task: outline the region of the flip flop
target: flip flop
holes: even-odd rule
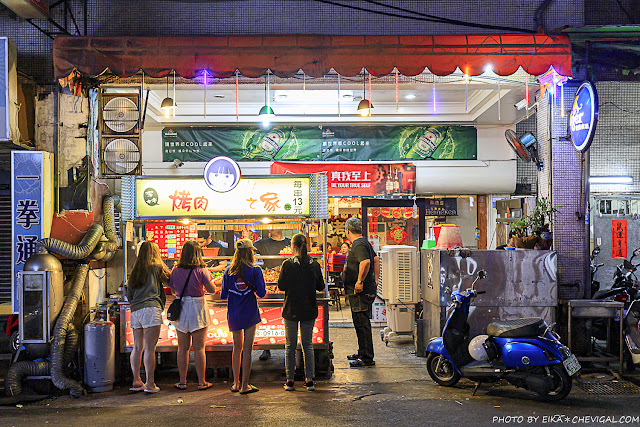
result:
[[[186,390],[187,388],[187,384],[185,383],[178,383],[174,384],[174,387],[180,390]]]
[[[203,383],[205,384],[198,384],[197,390],[198,389],[200,391],[205,390],[211,387],[212,387],[213,384],[208,382]]]
[[[131,387],[130,386],[129,391],[134,392],[140,392],[145,390],[145,385],[138,387]]]
[[[257,392],[259,391],[259,389],[253,385],[249,385],[249,390],[245,391],[241,391],[238,393],[243,394],[247,394]]]
[[[234,389],[232,385],[230,388],[230,390],[231,392],[236,393],[240,391],[239,389],[235,388]]]
[[[157,386],[156,385],[155,389],[146,389],[145,387],[144,392],[147,393],[154,394],[159,392],[160,390],[161,389]]]

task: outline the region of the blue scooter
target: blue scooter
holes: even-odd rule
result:
[[[451,311],[443,331],[443,337],[433,338],[426,348],[428,354],[427,367],[430,377],[441,386],[454,386],[462,376],[477,382],[476,391],[481,382],[495,382],[503,379],[515,386],[535,392],[545,400],[558,401],[567,396],[572,389],[572,378],[580,369],[580,364],[570,350],[559,341],[559,336],[541,318],[525,318],[514,320],[493,322],[487,326],[487,338],[478,350],[478,340],[482,342],[483,338],[477,337],[472,348],[476,360],[471,355],[469,349],[469,331],[468,316],[471,303],[476,296],[487,291],[477,291],[473,288],[478,280],[486,278],[486,271],[480,270],[470,289],[452,292],[452,302]]]

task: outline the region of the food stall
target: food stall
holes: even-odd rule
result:
[[[307,236],[310,249],[313,243],[326,249],[327,185],[326,176],[312,174],[308,175],[278,175],[255,177],[243,177],[235,188],[227,192],[214,192],[201,177],[183,177],[179,178],[136,176],[123,178],[121,190],[125,246],[125,278],[135,262],[136,249],[143,240],[152,240],[159,244],[163,259],[169,264],[178,260],[183,242],[197,239],[199,230],[208,230],[220,238],[220,247],[233,248],[237,239],[276,229],[281,230],[287,238],[300,231]],[[282,308],[284,296],[277,288],[279,265],[290,256],[290,249],[285,248],[276,255],[256,255],[257,264],[263,266],[268,295],[258,300],[262,321],[257,327],[254,349],[261,350],[284,349],[285,335]],[[220,300],[219,293],[207,295],[211,319],[206,342],[207,366],[215,368],[230,367],[233,339],[227,325],[227,300]],[[328,322],[328,295],[326,289],[318,294],[318,315],[313,334],[317,375],[331,375],[332,369]],[[174,298],[168,295],[157,351],[166,358],[177,351],[177,336],[175,328],[166,318],[166,310]],[[122,301],[120,309],[120,352],[131,352],[133,340],[128,302]],[[205,249],[205,262],[231,260],[233,251],[224,249],[222,255],[215,250]],[[325,253],[312,249],[309,254],[318,260],[325,272]],[[222,273],[213,273],[217,286],[221,285]]]

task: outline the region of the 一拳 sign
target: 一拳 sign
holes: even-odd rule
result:
[[[217,192],[210,188],[202,178],[138,178],[135,182],[135,208],[137,217],[160,218],[211,217],[231,217],[298,216],[308,216],[310,212],[310,204],[309,199],[310,191],[309,176],[273,176],[242,178],[233,190],[223,193]]]
[[[598,100],[596,88],[591,82],[583,82],[577,90],[575,97],[569,120],[569,129],[572,142],[576,150],[583,152],[588,149],[594,137],[598,119]]]
[[[53,158],[51,153],[40,151],[12,151],[12,233],[13,237],[12,260],[12,309],[15,314],[19,311],[17,280],[17,273],[23,270],[24,264],[36,251],[38,242],[43,238],[49,236],[52,219],[53,179],[52,180]]]

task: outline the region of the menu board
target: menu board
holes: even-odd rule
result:
[[[285,345],[285,333],[282,315],[282,306],[276,307],[260,307],[261,322],[257,326],[254,342],[257,345]],[[229,330],[227,319],[227,304],[223,305],[209,305],[208,310],[211,322],[207,330],[206,346],[233,344],[233,335]],[[163,321],[158,342],[158,347],[177,347],[178,340],[175,326],[165,317],[169,304],[167,304],[163,313]],[[313,330],[313,343],[323,343],[323,307],[319,306]],[[126,308],[126,329],[125,338],[127,347],[133,347],[133,331],[130,325],[130,308]]]
[[[155,221],[147,221],[145,224],[145,230],[146,240],[154,241],[159,246],[162,258],[169,259],[176,259],[180,257],[182,247],[185,242],[189,240],[193,240],[197,239],[197,228],[196,224],[183,224],[179,222]]]

